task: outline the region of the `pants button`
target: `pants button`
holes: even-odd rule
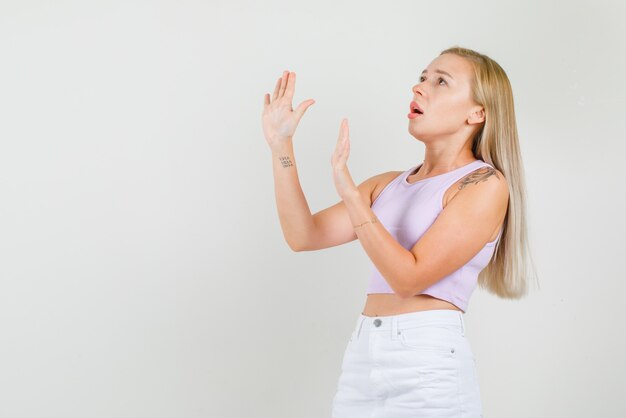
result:
[[[379,319],[375,319],[374,321],[374,325],[377,327],[379,327],[381,325],[382,321]]]

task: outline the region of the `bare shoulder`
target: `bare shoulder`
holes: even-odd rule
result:
[[[484,166],[467,174],[456,182],[453,188],[454,192],[450,197],[449,201],[457,195],[466,194],[471,195],[478,199],[487,198],[498,201],[505,206],[509,198],[509,188],[507,180],[502,172],[491,166]]]
[[[502,173],[494,167],[489,166],[485,166],[480,168],[469,173],[460,180],[458,188],[460,190],[464,188],[470,184],[476,184],[490,180],[492,184],[497,184],[503,189],[508,189],[508,184],[506,179]]]
[[[502,173],[498,170],[490,166],[485,166],[469,173],[450,186],[444,194],[443,205],[444,209],[461,191],[465,190],[466,195],[468,190],[477,188],[483,190],[476,193],[469,193],[475,195],[476,198],[486,198],[485,193],[490,194],[492,199],[495,198],[502,203],[508,202],[509,194],[508,182]],[[479,187],[469,187],[473,185],[482,185]]]

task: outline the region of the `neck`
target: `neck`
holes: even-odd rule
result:
[[[470,151],[469,153],[445,155],[433,155],[427,153],[418,171],[420,177],[433,176],[451,171],[477,160]]]

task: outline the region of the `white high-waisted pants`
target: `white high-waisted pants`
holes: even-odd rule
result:
[[[460,311],[440,309],[377,317],[369,317],[360,313],[344,354],[341,371],[332,405],[332,418],[482,418],[482,409],[477,371],[474,356],[466,336],[463,315]]]

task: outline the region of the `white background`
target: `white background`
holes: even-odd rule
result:
[[[318,252],[291,252],[283,238],[275,205],[271,155],[261,130],[263,95],[271,92],[284,69],[298,73],[294,106],[310,98],[317,100],[302,120],[294,139],[297,169],[312,213],[338,202],[329,164],[343,116],[349,119],[351,139],[350,171],[356,183],[386,170],[405,170],[423,161],[424,145],[408,134],[408,106],[420,73],[443,49],[457,44],[489,55],[503,67],[511,80],[527,184],[529,233],[541,287],[519,301],[502,300],[477,288],[466,313],[467,334],[476,356],[486,418],[618,417],[626,415],[622,376],[626,373],[624,327],[624,186],[626,7],[621,2],[489,1],[223,1],[1,1],[0,12],[0,417],[24,418],[145,417],[216,417],[329,418],[345,344],[364,303],[370,262],[359,241]]]

